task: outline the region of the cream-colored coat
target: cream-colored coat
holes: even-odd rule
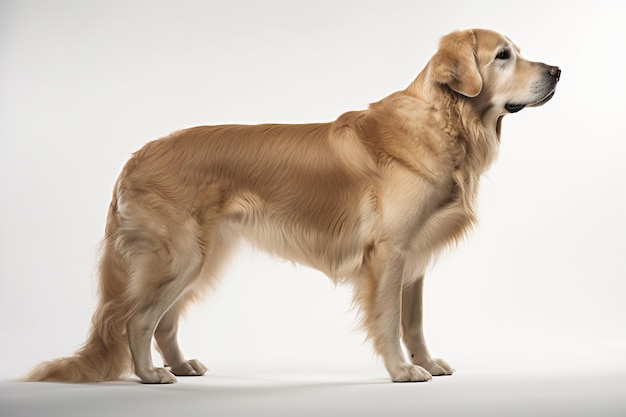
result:
[[[470,30],[448,34],[427,66],[407,89],[397,92],[363,110],[345,113],[334,122],[302,125],[206,126],[183,130],[147,144],[129,160],[116,183],[109,211],[100,270],[100,302],[94,315],[92,332],[84,347],[73,356],[42,364],[27,377],[32,380],[97,381],[115,379],[132,369],[144,383],[173,383],[176,375],[202,375],[207,369],[198,361],[184,359],[176,342],[177,322],[181,310],[215,281],[223,264],[239,239],[246,239],[269,253],[322,270],[334,281],[353,285],[364,328],[394,381],[425,381],[433,375],[451,374],[454,370],[444,361],[430,357],[422,332],[422,283],[426,267],[442,248],[461,237],[475,221],[474,203],[480,177],[497,154],[502,116],[528,106],[539,105],[551,98],[560,74],[559,68],[525,61],[509,39],[488,30]],[[153,367],[149,346],[154,335],[168,369]],[[409,355],[405,358],[402,341]]]

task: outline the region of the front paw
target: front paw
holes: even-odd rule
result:
[[[414,360],[413,363],[427,370],[430,374],[434,376],[451,375],[455,372],[454,368],[450,366],[447,362],[441,359],[437,358],[428,358],[418,361]]]
[[[420,366],[407,364],[402,364],[402,365],[390,371],[390,375],[393,382],[423,382],[428,381],[432,379],[431,373],[427,370]]]

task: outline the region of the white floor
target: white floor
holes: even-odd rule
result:
[[[211,372],[202,377],[181,378],[178,384],[166,386],[149,386],[139,384],[131,380],[103,384],[81,385],[0,381],[0,416],[41,416],[86,417],[135,415],[148,416],[246,416],[378,416],[387,417],[400,415],[481,417],[586,416],[626,416],[626,372],[552,375],[530,374],[466,374],[459,372],[453,376],[435,378],[432,382],[415,384],[394,384],[387,381],[381,373],[369,370],[339,373],[328,371],[297,375],[264,371],[244,372],[237,370],[215,373]]]

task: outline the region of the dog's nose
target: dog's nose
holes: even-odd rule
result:
[[[549,72],[551,76],[552,76],[557,80],[555,81],[559,81],[561,73],[560,67],[552,66],[549,68]]]

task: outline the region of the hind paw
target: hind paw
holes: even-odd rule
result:
[[[147,372],[137,373],[140,379],[142,384],[170,384],[178,382],[176,378],[171,372],[164,368],[154,368]]]
[[[175,366],[171,366],[170,369],[173,374],[177,376],[201,376],[209,369],[198,360],[193,359],[186,362],[182,362],[182,363]]]

